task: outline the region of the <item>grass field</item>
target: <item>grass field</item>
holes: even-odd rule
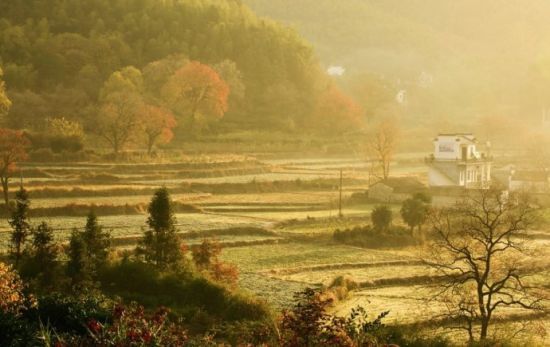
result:
[[[198,211],[177,214],[178,228],[186,244],[195,244],[206,238],[215,238],[225,245],[222,255],[223,260],[237,265],[240,273],[240,286],[279,308],[290,306],[294,293],[304,288],[326,286],[337,276],[348,276],[361,286],[349,299],[340,302],[332,309],[339,314],[346,314],[353,306],[362,305],[373,314],[389,310],[388,322],[410,323],[428,321],[443,310],[439,304],[427,304],[423,299],[429,294],[421,282],[434,274],[420,263],[415,249],[367,249],[333,243],[331,236],[334,230],[370,224],[370,213],[377,204],[353,203],[347,201],[351,194],[368,188],[369,165],[358,158],[301,158],[256,160],[246,156],[192,156],[177,164],[123,164],[25,165],[25,183],[30,190],[33,208],[56,211],[54,216],[31,219],[34,225],[46,220],[55,230],[56,240],[66,242],[73,228],[83,228],[86,217],[63,215],[64,207],[80,203],[84,208],[132,205],[131,214],[99,215],[100,223],[110,232],[117,247],[129,249],[141,235],[146,224],[146,206],[155,188],[163,185],[173,192],[174,201],[195,206]],[[524,240],[536,255],[549,259],[550,234],[544,221],[538,230],[530,232],[531,238]],[[425,168],[417,156],[401,156],[394,166],[394,175],[416,175],[425,180]],[[340,167],[344,170],[343,209],[344,218],[338,218],[338,184]],[[3,219],[0,223],[0,250],[6,250],[10,234],[8,222]],[[548,283],[550,273],[546,271],[533,276],[533,283]],[[395,215],[399,215],[399,205],[391,205]],[[16,189],[18,182],[14,179],[11,190]],[[543,217],[550,221],[550,211]],[[247,228],[261,228],[262,232],[255,231]]]

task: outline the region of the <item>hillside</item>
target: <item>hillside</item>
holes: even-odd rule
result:
[[[236,65],[232,75],[241,84],[239,106],[231,108],[224,119],[227,124],[237,123],[239,127],[280,127],[290,121],[299,122],[298,117],[307,114],[315,96],[313,91],[320,76],[312,49],[296,32],[267,19],[261,19],[238,0],[193,0],[171,1],[149,0],[136,1],[76,0],[66,1],[34,0],[30,1],[9,1],[0,3],[0,64],[13,106],[7,118],[7,125],[14,128],[41,128],[46,118],[61,116],[81,122],[92,128],[101,87],[111,74],[127,66],[143,69],[146,65],[175,54],[210,65],[226,62]]]
[[[429,76],[432,90],[420,92],[429,101],[410,100],[423,104],[410,113],[416,119],[436,109],[434,117],[460,121],[490,114],[501,114],[511,117],[529,117],[539,119],[540,103],[533,96],[532,86],[539,77],[538,70],[550,52],[550,33],[545,15],[550,9],[550,3],[538,0],[527,3],[520,1],[445,1],[429,0],[397,1],[348,0],[345,4],[334,0],[309,0],[293,1],[245,0],[256,12],[290,24],[312,42],[324,65],[343,65],[351,76],[366,72],[382,75],[410,90],[410,84],[416,84],[421,76]]]

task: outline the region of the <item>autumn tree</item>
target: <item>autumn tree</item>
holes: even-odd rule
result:
[[[156,145],[161,143],[165,144],[170,142],[174,135],[173,130],[177,124],[174,115],[168,110],[161,107],[150,105],[143,105],[140,111],[140,121],[145,137],[148,155],[150,155]]]
[[[221,244],[215,240],[205,239],[201,244],[192,247],[192,253],[193,261],[198,269],[211,276],[214,280],[231,284],[236,284],[238,277],[238,271],[236,267],[231,264],[225,263],[219,259],[222,249]]]
[[[368,152],[374,157],[382,172],[382,178],[387,179],[390,174],[390,166],[396,150],[399,136],[399,130],[395,120],[392,118],[385,118],[372,129],[368,135]]]
[[[16,194],[16,204],[9,220],[9,223],[12,228],[10,243],[10,255],[14,262],[16,267],[18,267],[23,256],[25,242],[30,233],[31,229],[28,219],[30,204],[27,191],[21,186],[20,190]]]
[[[354,102],[351,98],[334,86],[331,86],[320,96],[315,113],[315,119],[314,126],[323,132],[330,134],[339,134],[346,131],[359,130],[364,126],[361,107]]]
[[[5,86],[5,85],[2,79],[3,75],[3,71],[0,67],[0,116],[6,115],[11,106],[11,102],[6,93]],[[1,117],[0,118],[1,121]]]
[[[426,262],[442,278],[433,299],[442,301],[448,309],[448,318],[459,328],[467,331],[471,343],[477,340],[483,342],[487,339],[490,328],[498,312],[513,308],[519,310],[543,310],[541,290],[525,280],[533,270],[533,264],[529,264],[525,247],[521,240],[534,221],[534,208],[526,195],[513,195],[507,196],[497,190],[482,190],[451,207],[435,210],[430,216],[434,239],[430,247],[432,251]]]
[[[140,71],[133,67],[127,67],[118,72],[113,73],[105,83],[100,93],[101,106],[97,121],[97,130],[99,135],[109,143],[116,155],[134,138],[138,130],[139,120],[139,116],[143,103],[141,96],[143,89],[143,79]]]
[[[372,74],[362,74],[357,76],[356,76],[349,82],[350,86],[350,92],[352,96],[362,108],[366,121],[370,122],[374,120],[384,112],[383,110],[389,106],[395,104],[395,97],[397,93],[396,89],[389,81]]]
[[[208,66],[199,62],[194,61],[189,63],[175,72],[164,86],[162,92],[164,98],[173,109],[188,118],[191,128],[195,128],[201,123],[206,124],[213,119],[218,119],[222,117],[227,110],[228,104],[229,88],[226,82],[220,78],[219,74],[215,70]]]
[[[16,271],[8,265],[0,261],[0,299],[0,313],[19,313],[25,306],[26,300],[24,292],[25,286]]]
[[[16,169],[16,164],[21,161],[27,159],[26,146],[27,148],[30,144],[29,140],[24,136],[23,132],[7,129],[0,128],[0,181],[2,185],[6,208],[9,202],[9,180]]]
[[[170,194],[166,188],[162,188],[156,191],[148,207],[149,216],[147,220],[148,228],[145,232],[144,236],[136,250],[137,255],[144,257],[145,261],[154,265],[161,270],[175,264],[181,259],[180,242],[176,228],[176,219],[174,215]]]

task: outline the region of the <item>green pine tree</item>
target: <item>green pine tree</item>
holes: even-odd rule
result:
[[[109,233],[104,231],[102,226],[98,222],[97,217],[93,211],[90,211],[82,237],[86,245],[87,255],[95,271],[94,272],[102,268],[105,264],[109,253],[110,241],[110,237]]]
[[[67,274],[71,279],[72,287],[81,288],[87,288],[92,282],[93,270],[93,266],[88,257],[88,252],[86,243],[83,237],[83,233],[75,229],[72,233],[71,236],[67,253],[69,259],[67,265]]]
[[[58,245],[54,241],[53,230],[46,222],[42,222],[38,227],[32,230],[32,241],[31,246],[28,252],[28,256],[23,267],[25,268],[22,274],[26,272],[27,276],[30,277],[35,278],[41,288],[46,288],[50,287],[55,283],[55,279],[57,272]]]
[[[144,237],[137,249],[138,255],[144,256],[146,262],[153,264],[161,270],[175,264],[181,259],[180,242],[175,225],[176,221],[172,207],[172,202],[168,191],[165,187],[156,191],[148,208],[149,216],[147,223],[149,227],[145,232]]]
[[[10,255],[14,262],[16,267],[18,267],[24,252],[24,245],[31,229],[28,220],[28,215],[30,204],[27,191],[21,186],[20,190],[16,194],[16,205],[9,220],[9,223],[12,228],[12,232],[10,242]]]

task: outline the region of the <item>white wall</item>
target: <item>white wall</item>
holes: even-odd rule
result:
[[[450,178],[443,174],[438,170],[434,168],[430,168],[428,174],[428,178],[429,186],[432,187],[441,187],[456,186],[458,182],[453,182]]]
[[[475,158],[479,158],[480,154],[476,150],[476,146],[471,141],[467,139],[462,136],[438,136],[434,143],[434,155],[435,159],[444,160],[452,160],[461,159],[462,155],[462,148],[465,144],[467,147],[468,159]]]

